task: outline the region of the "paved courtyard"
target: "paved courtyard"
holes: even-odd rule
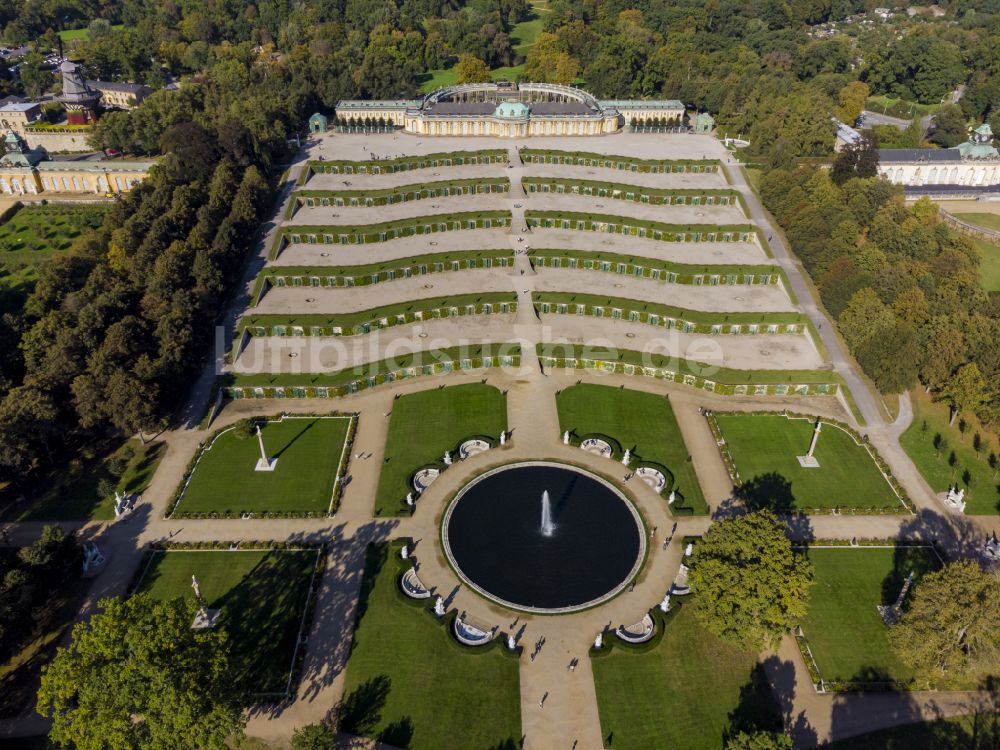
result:
[[[95,581],[81,618],[94,611],[98,597],[123,593],[146,545],[159,541],[272,540],[331,543],[298,691],[291,700],[252,709],[247,734],[282,746],[296,727],[330,717],[343,693],[366,545],[373,542],[412,537],[421,581],[448,596],[448,608],[505,631],[516,617],[524,652],[519,663],[522,729],[525,748],[596,750],[604,746],[588,649],[599,631],[637,622],[665,594],[683,558],[682,537],[703,533],[716,515],[728,512],[735,491],[702,409],[793,410],[844,421],[867,435],[916,505],[916,515],[812,516],[807,529],[793,525],[791,534],[826,538],[937,538],[952,555],[969,555],[997,519],[971,519],[946,513],[897,443],[910,418],[905,407],[898,422],[888,423],[810,293],[810,285],[721,144],[706,136],[621,134],[604,138],[541,138],[515,143],[488,138],[425,138],[391,135],[328,135],[307,145],[297,156],[287,178],[294,183],[309,158],[348,159],[507,147],[513,167],[457,167],[379,175],[314,175],[307,189],[374,189],[423,181],[501,175],[511,178],[511,193],[448,200],[471,210],[509,210],[514,217],[513,229],[450,232],[363,245],[291,245],[269,262],[267,255],[282,224],[378,222],[393,216],[384,209],[302,209],[291,219],[283,219],[293,190],[287,185],[245,280],[247,292],[232,312],[227,335],[231,340],[239,315],[332,315],[417,299],[480,292],[515,292],[520,305],[517,314],[433,320],[345,339],[255,337],[228,368],[231,373],[312,374],[376,361],[403,348],[449,347],[462,340],[524,343],[522,367],[507,372],[498,368],[398,381],[338,399],[252,399],[227,402],[208,430],[214,431],[249,416],[340,410],[360,414],[341,506],[333,518],[165,520],[169,500],[208,431],[198,428],[219,358],[195,388],[190,426],[165,433],[166,455],[136,512],[116,522],[87,524],[81,532],[85,539],[97,539],[112,561]],[[541,458],[571,462],[607,478],[631,498],[654,533],[634,587],[599,607],[557,617],[512,612],[479,596],[459,580],[439,546],[440,523],[448,502],[463,485],[487,469],[516,460]],[[712,516],[674,517],[664,499],[636,477],[624,482],[622,464],[562,443],[554,395],[581,380],[667,395]],[[421,495],[412,517],[375,517],[373,508],[395,396],[428,389],[482,380],[507,393],[508,443],[454,464]],[[661,345],[668,354],[739,369],[835,371],[848,385],[867,424],[860,425],[842,397],[725,396],[661,380],[580,370],[542,370],[533,344],[560,339],[636,350]],[[902,696],[836,696],[816,694],[793,641],[787,638],[776,654],[762,654],[798,746],[805,747],[887,725],[931,716],[964,713],[975,696],[966,693]],[[823,339],[818,347],[809,334],[697,336],[619,320],[533,313],[532,291],[587,293],[657,302],[699,312],[803,312]],[[363,264],[433,252],[509,248],[515,264],[507,269],[457,271],[352,288],[272,288],[255,308],[243,309],[258,271],[269,266]],[[783,269],[791,286],[701,286],[670,284],[610,273],[563,269],[535,270],[519,250],[526,246],[620,253],[685,263],[769,265]],[[571,230],[522,231],[524,210],[580,211],[685,223],[756,223],[773,257],[757,243],[673,243]],[[521,192],[521,178],[539,174],[670,188],[737,189],[749,206],[750,219],[737,207],[656,207],[615,200]],[[716,174],[644,174],[618,170],[519,164],[514,145],[671,159],[716,158],[725,166]],[[22,736],[46,730],[40,716],[0,723],[0,736]],[[446,200],[426,199],[397,206],[405,217],[436,213]],[[19,524],[10,530],[13,545],[38,535],[38,524]],[[844,699],[852,704],[852,722],[834,721]],[[533,661],[526,653],[541,635],[546,643]],[[575,672],[565,668],[572,658],[580,659]]]

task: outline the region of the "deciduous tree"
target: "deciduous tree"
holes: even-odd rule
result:
[[[794,553],[782,523],[771,511],[761,510],[744,516],[715,522],[695,548],[690,574],[691,587],[696,596],[696,614],[706,629],[725,640],[753,650],[776,642],[804,616],[812,572],[808,559]]]
[[[984,572],[974,561],[957,561],[949,564],[938,571],[925,575],[913,589],[909,606],[898,623],[890,629],[890,642],[901,658],[927,680],[938,682],[952,682],[995,672],[1000,665],[1000,631],[996,626],[996,614],[1000,609],[1000,576],[994,572]]]
[[[98,604],[104,611],[75,626],[69,647],[60,649],[43,672],[36,710],[54,721],[49,737],[58,744],[85,750],[103,750],[108,747],[135,748],[225,748],[227,738],[242,736],[243,721],[239,698],[230,681],[227,635],[223,629],[195,630],[190,627],[197,607],[193,601],[180,599],[160,603],[142,593],[125,600],[105,599]]]

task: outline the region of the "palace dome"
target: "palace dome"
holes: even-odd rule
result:
[[[524,104],[516,102],[501,102],[497,107],[495,111],[495,116],[499,118],[510,119],[524,119],[528,117],[529,113],[529,108]]]

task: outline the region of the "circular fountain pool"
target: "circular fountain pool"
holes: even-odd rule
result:
[[[501,467],[477,477],[459,492],[445,513],[442,530],[444,548],[450,562],[464,582],[489,599],[513,609],[537,612],[565,613],[593,606],[613,597],[636,575],[645,555],[645,534],[640,516],[624,495],[603,479],[580,469],[549,462],[525,462]]]

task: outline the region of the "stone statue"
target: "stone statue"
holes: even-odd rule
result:
[[[626,449],[623,456],[621,461],[623,465],[628,466],[630,462],[631,458],[630,450]]]
[[[570,441],[570,434],[568,430],[564,432],[563,437],[563,443],[568,445]]]
[[[448,466],[452,465],[452,459],[449,451],[446,451],[443,458],[443,461],[446,466]]]
[[[594,648],[601,648],[603,645],[603,632],[599,632],[596,637],[594,641]]]
[[[434,613],[439,617],[443,617],[446,613],[445,605],[444,604],[443,599],[439,594],[436,598],[434,609]]]
[[[676,498],[676,494],[675,490],[671,490],[668,497],[668,505],[671,505],[675,502]]]
[[[192,589],[193,587],[195,597],[199,604],[200,605],[202,601],[202,595],[199,584],[195,576],[196,575],[192,575]]]
[[[506,441],[506,431],[502,431],[500,434],[499,439],[499,443],[501,446],[505,445]]]
[[[515,637],[512,633],[507,636],[507,645],[508,649],[512,651],[516,649],[516,642]]]
[[[408,560],[409,554],[408,545],[404,543],[401,549],[400,554],[401,559]]]
[[[409,492],[406,497],[406,504],[411,507],[413,507],[415,503],[413,493]]]
[[[670,609],[670,594],[669,591],[659,605],[660,610],[664,613],[667,613]]]

